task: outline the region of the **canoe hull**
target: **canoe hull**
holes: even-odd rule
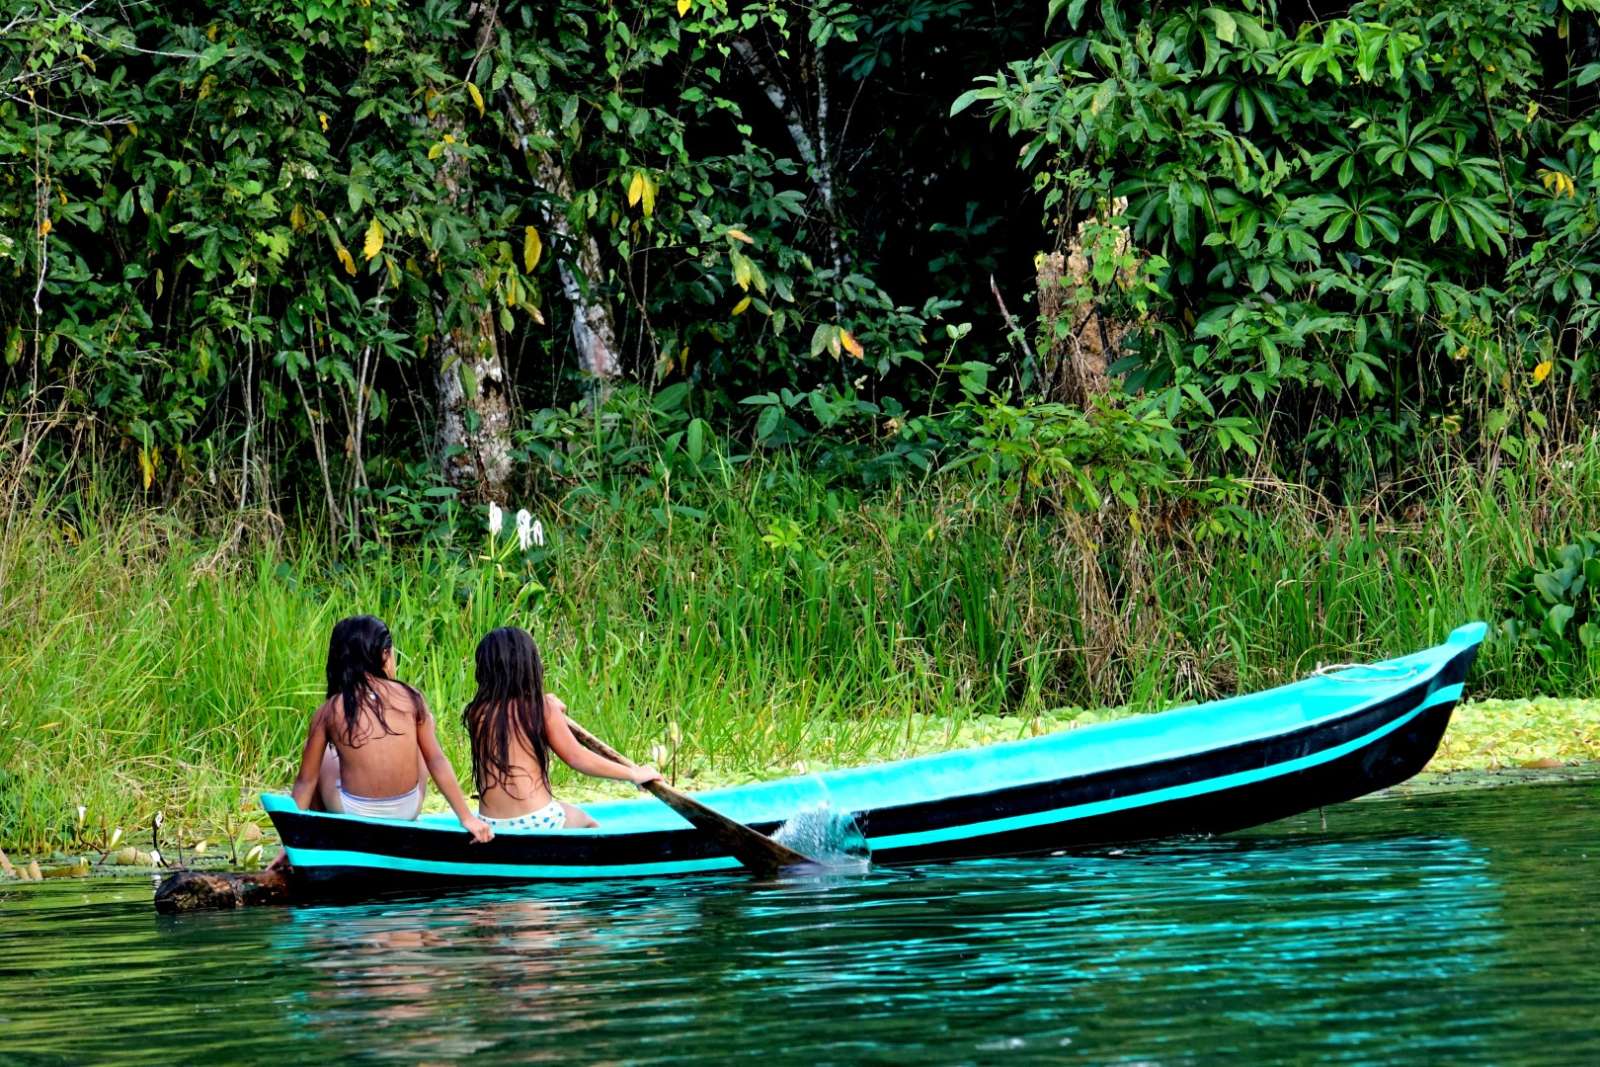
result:
[[[1294,728],[1217,743],[1199,751],[1016,783],[988,782],[980,789],[852,810],[871,846],[873,863],[894,864],[1072,850],[1176,836],[1220,834],[1255,826],[1350,799],[1397,784],[1420,771],[1436,751],[1481,640],[1482,627],[1457,632],[1431,665],[1381,697]],[[499,836],[484,845],[472,844],[460,829],[444,823],[404,823],[301,812],[280,796],[262,799],[289,851],[297,888],[316,895],[366,894],[428,886],[550,880],[675,876],[736,870],[739,864],[686,824],[628,832],[583,832]],[[761,832],[773,832],[782,820],[747,818]],[[1114,747],[1120,734],[1108,727],[1097,738]]]

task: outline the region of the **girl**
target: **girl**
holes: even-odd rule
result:
[[[394,679],[395,654],[389,629],[377,618],[365,615],[342,619],[332,629],[326,667],[327,699],[313,714],[293,795],[298,806],[379,818],[414,820],[421,810],[427,778],[431,776],[463,825],[479,843],[491,839],[494,831],[471,811],[436,736],[434,720],[418,690]]]
[[[597,822],[581,809],[553,798],[548,783],[548,764],[551,751],[576,770],[588,775],[643,784],[662,777],[653,767],[628,767],[583,749],[569,728],[563,702],[544,691],[541,657],[531,636],[521,628],[507,627],[492,631],[482,639],[475,652],[477,692],[462,714],[472,743],[473,774],[480,792],[479,814],[496,830],[546,830],[597,826]]]

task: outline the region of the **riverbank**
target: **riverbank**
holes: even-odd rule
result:
[[[1600,526],[1600,450],[1590,444],[1540,465],[1486,479],[1469,470],[1440,473],[1416,505],[1337,507],[1289,486],[1252,487],[1246,501],[1208,515],[1107,511],[1092,532],[1080,516],[1022,508],[1000,488],[949,476],[874,494],[826,483],[783,457],[726,469],[701,483],[641,484],[605,495],[584,488],[538,506],[545,541],[527,549],[487,536],[482,513],[462,510],[448,539],[336,553],[312,531],[275,537],[170,511],[93,511],[87,503],[9,516],[0,544],[0,848],[46,853],[147,825],[156,813],[199,836],[254,812],[254,792],[290,781],[310,710],[319,703],[328,629],[343,614],[380,614],[396,635],[401,674],[432,701],[445,750],[463,774],[469,763],[458,712],[472,692],[472,651],[480,635],[507,622],[527,626],[542,644],[549,686],[597,736],[694,787],[874,761],[1084,723],[1119,712],[1058,711],[1065,705],[1144,711],[1281,685],[1325,663],[1373,661],[1427,647],[1470,618],[1492,623],[1467,688],[1471,697],[1527,699],[1555,685],[1577,698],[1600,694],[1600,655],[1553,666],[1493,626],[1518,606],[1507,578],[1544,548]],[[1455,759],[1491,766],[1586,757],[1592,711],[1535,701],[1484,723]],[[558,791],[579,785],[558,772]]]

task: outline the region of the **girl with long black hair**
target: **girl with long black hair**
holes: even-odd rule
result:
[[[493,830],[471,811],[450,764],[437,739],[434,720],[420,692],[395,678],[395,651],[388,627],[372,615],[342,618],[332,629],[326,667],[326,701],[313,713],[293,794],[297,806],[376,818],[414,820],[420,812],[430,775],[464,827],[480,842],[492,838]]]
[[[567,722],[565,704],[544,690],[543,668],[537,646],[525,629],[506,627],[492,631],[481,640],[475,655],[477,692],[462,713],[472,744],[473,773],[480,793],[479,812],[494,830],[544,830],[596,826],[595,820],[578,807],[556,800],[551,794],[548,777],[549,754],[553,752],[575,770],[593,776],[642,784],[662,777],[653,767],[630,767],[594,754],[578,743]]]

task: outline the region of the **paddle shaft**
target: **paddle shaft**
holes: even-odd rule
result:
[[[789,867],[812,862],[805,856],[675,790],[660,779],[645,783],[642,787],[665,803],[698,829],[712,837],[744,865],[757,873],[770,875]],[[575,738],[585,747],[605,758],[629,767],[638,766],[569,718],[568,723]]]

